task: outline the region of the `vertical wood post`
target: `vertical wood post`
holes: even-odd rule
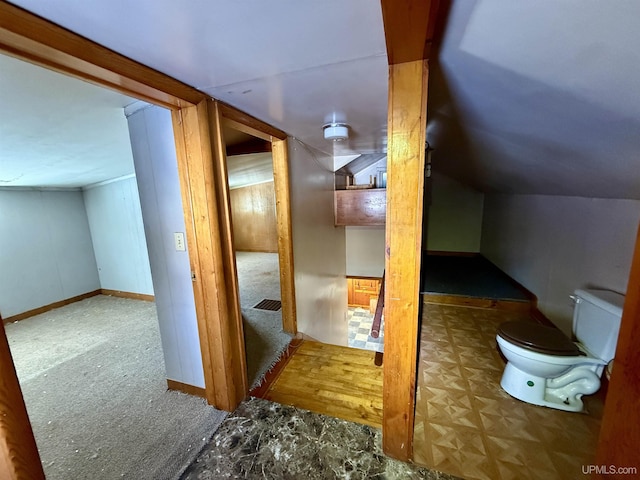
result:
[[[288,152],[288,140],[273,138],[272,143],[272,151],[277,224],[278,238],[278,249],[282,306],[283,330],[293,335],[297,334],[297,315],[295,301],[295,287],[292,230]]]
[[[385,341],[383,395],[384,410],[383,421],[383,446],[385,453],[395,458],[406,461],[411,459],[413,437],[419,312],[420,308],[419,293],[421,258],[426,121],[428,65],[426,59],[410,62],[390,65],[389,92],[387,175],[386,257],[385,264]]]
[[[194,279],[193,286],[203,360],[207,401],[217,408],[232,411],[245,397],[248,390],[242,325],[236,292],[235,261],[229,251],[230,233],[230,220],[219,204],[224,200],[224,194],[221,190],[224,173],[221,168],[213,139],[220,127],[215,106],[208,100],[204,100],[197,105],[186,107],[172,113],[186,224],[187,236],[190,248],[190,260]]]
[[[640,230],[639,228],[627,289],[621,325],[611,379],[608,390],[596,456],[596,465],[620,467],[636,467],[636,473],[627,477],[637,476],[640,472],[640,461],[638,454],[640,447],[640,280]],[[614,478],[610,475],[604,475],[596,472],[595,478]]]
[[[0,458],[0,478],[8,480],[40,480],[45,478],[40,459],[11,355],[2,320],[0,317]]]

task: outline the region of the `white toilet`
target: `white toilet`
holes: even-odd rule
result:
[[[575,290],[574,302],[573,331],[577,341],[573,342],[558,329],[526,321],[512,321],[500,325],[496,339],[501,350],[508,361],[501,380],[501,387],[513,397],[532,404],[563,410],[577,412],[583,409],[582,396],[594,393],[600,388],[600,378],[606,365],[614,358],[625,296],[613,292],[601,290]]]

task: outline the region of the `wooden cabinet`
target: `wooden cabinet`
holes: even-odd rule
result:
[[[365,189],[361,190],[335,190],[335,225],[354,226],[384,225],[386,218],[386,189]]]
[[[381,279],[375,278],[347,277],[348,291],[348,305],[354,307],[360,307],[375,310],[376,305],[380,288]]]

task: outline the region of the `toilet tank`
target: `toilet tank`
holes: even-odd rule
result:
[[[590,354],[607,362],[614,358],[624,302],[624,296],[614,292],[602,290],[583,290],[577,289],[575,293],[575,303],[573,321],[573,331],[577,339],[586,349]]]

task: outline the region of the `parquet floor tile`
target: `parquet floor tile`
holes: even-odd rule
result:
[[[506,311],[425,303],[422,322],[414,436],[414,462],[464,478],[501,480],[578,478],[582,476],[582,466],[593,462],[602,411],[602,400],[598,395],[584,398],[589,413],[571,413],[527,404],[509,396],[499,385],[504,366],[494,338],[501,322],[523,318],[523,314]]]

